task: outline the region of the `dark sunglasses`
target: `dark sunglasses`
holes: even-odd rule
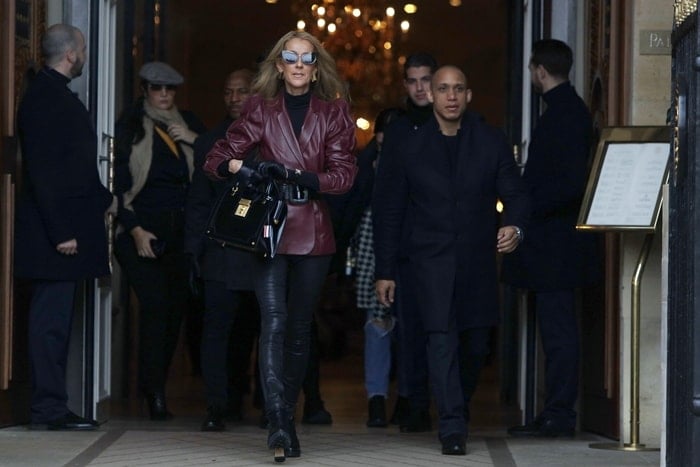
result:
[[[158,84],[148,83],[148,90],[151,91],[161,92],[165,89],[167,91],[175,91],[177,87],[176,85],[172,85]]]
[[[304,65],[313,65],[317,60],[316,54],[312,52],[303,53],[299,56],[296,52],[288,50],[283,50],[281,53],[281,57],[283,61],[287,64],[296,64],[300,58]]]

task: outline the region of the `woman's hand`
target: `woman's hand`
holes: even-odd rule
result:
[[[280,163],[276,161],[263,161],[258,164],[257,170],[263,178],[270,178],[278,180],[284,180],[289,178],[288,170],[285,166]]]
[[[118,205],[118,199],[114,194],[112,197],[112,202],[105,212],[105,217],[109,216],[110,215],[115,216],[117,215]]]
[[[189,144],[193,144],[198,135],[185,126],[176,123],[168,126],[167,131],[170,137],[174,140],[179,142],[183,142]]]
[[[136,248],[137,254],[141,257],[154,259],[157,257],[152,250],[150,240],[158,238],[151,232],[146,230],[139,226],[132,228],[130,232],[134,240]]]

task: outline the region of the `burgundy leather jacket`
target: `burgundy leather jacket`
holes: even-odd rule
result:
[[[233,158],[243,159],[250,150],[257,146],[260,160],[274,160],[293,170],[298,169],[317,174],[320,193],[341,194],[351,189],[357,170],[354,151],[355,141],[355,126],[350,116],[348,103],[341,99],[330,102],[322,100],[313,95],[298,140],[284,106],[284,96],[282,92],[272,100],[266,100],[256,94],[245,101],[241,116],[228,129],[225,138],[218,141],[207,155],[203,168],[210,177],[216,180],[222,179],[217,172],[219,166]],[[280,254],[295,254],[324,255],[335,253],[335,243],[329,210],[325,200],[315,198],[302,205],[288,205],[288,212],[285,228],[278,249]]]

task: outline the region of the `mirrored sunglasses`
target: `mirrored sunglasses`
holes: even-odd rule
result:
[[[176,85],[172,85],[158,84],[148,83],[148,90],[150,91],[161,92],[164,90],[171,91],[175,91],[177,87]]]
[[[316,54],[312,52],[303,53],[300,57],[296,52],[288,50],[283,50],[281,54],[282,60],[287,64],[296,64],[301,56],[302,64],[307,65],[313,65],[317,60]]]

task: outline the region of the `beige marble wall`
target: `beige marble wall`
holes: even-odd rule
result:
[[[632,125],[665,125],[667,110],[670,104],[671,80],[671,55],[640,55],[639,35],[641,30],[671,30],[673,23],[673,0],[637,0],[632,3],[634,18],[634,24],[630,42],[633,46],[629,58],[631,67],[632,89],[632,94],[628,100]]]
[[[640,374],[640,415],[639,442],[648,446],[659,447],[664,426],[665,362],[662,342],[665,347],[665,338],[662,334],[662,318],[665,314],[665,287],[662,287],[664,252],[662,245],[667,230],[660,224],[655,235],[652,249],[642,276],[641,303]],[[673,23],[673,0],[636,0],[630,4],[633,26],[629,42],[632,46],[627,58],[630,65],[631,95],[626,97],[628,104],[629,125],[665,125],[667,110],[670,105],[671,79],[671,55],[641,55],[639,39],[641,30],[671,30]],[[630,336],[631,282],[638,260],[644,237],[642,233],[631,233],[623,235],[623,246],[620,291],[620,298],[622,303],[620,360],[621,382],[621,430],[624,442],[630,442],[630,378]]]

